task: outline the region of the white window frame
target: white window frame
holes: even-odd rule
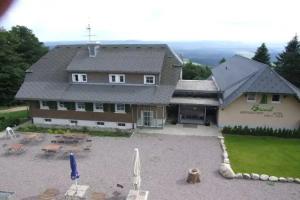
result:
[[[144,75],[144,84],[149,85],[154,85],[155,83],[155,75]],[[147,83],[147,78],[152,78],[153,79],[153,83]]]
[[[57,102],[57,106],[58,110],[67,110],[66,106],[65,106],[64,102]],[[62,105],[64,106],[61,106]]]
[[[101,121],[97,121],[96,124],[98,126],[105,126],[105,122]],[[98,124],[98,123],[102,123],[103,124]]]
[[[76,111],[86,111],[85,106],[85,103],[81,102],[77,102],[76,105]],[[84,106],[82,107],[78,105],[83,104]]]
[[[256,103],[257,97],[257,95],[253,93],[248,93],[246,97],[247,98],[247,102],[252,103]],[[254,99],[249,99],[249,95],[254,95]]]
[[[49,106],[47,106],[43,105],[44,102],[48,102],[46,101],[40,101],[40,109],[49,110]]]
[[[72,82],[77,83],[83,83],[87,82],[87,74],[83,73],[73,73],[72,76]],[[78,82],[75,77],[77,76],[78,78]],[[84,79],[85,76],[85,81]]]
[[[53,121],[52,120],[51,118],[44,118],[44,122],[49,124]]]
[[[94,103],[94,112],[104,112],[104,109],[103,111],[104,107],[103,103]],[[101,105],[102,109],[97,109],[97,104]]]
[[[271,101],[273,104],[280,104],[281,102],[281,95],[279,94],[272,94]],[[274,95],[279,96],[279,101],[273,101],[273,96],[276,96]]]
[[[126,123],[122,122],[118,122],[117,125],[119,127],[125,127],[126,125]]]
[[[109,82],[112,83],[125,83],[126,82],[125,75],[126,74],[109,74]],[[123,82],[120,81],[120,77],[123,77]],[[115,81],[112,80],[112,77],[115,76]]]
[[[78,121],[76,120],[70,120],[70,125],[74,125],[77,126],[78,125]],[[74,122],[76,123],[73,123]]]
[[[125,104],[115,104],[115,113],[125,113],[126,112],[126,108]],[[122,105],[124,106],[124,109],[120,110],[119,108],[118,110],[118,106],[119,106]]]

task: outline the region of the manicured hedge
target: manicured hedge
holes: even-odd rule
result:
[[[291,130],[289,129],[274,129],[267,127],[262,127],[250,128],[246,126],[244,127],[240,126],[228,127],[230,126],[226,126],[222,129],[222,133],[224,134],[241,135],[263,136],[272,136],[276,137],[293,138],[300,138],[300,128],[298,129]]]
[[[63,128],[53,127],[52,128],[48,127],[42,127],[33,125],[29,125],[27,126],[20,127],[16,130],[23,132],[34,132],[43,133],[56,134],[75,133],[84,133],[88,134],[92,136],[111,137],[130,137],[132,133],[131,132],[126,130],[122,131],[117,129],[115,130],[91,130],[86,127],[82,127],[81,129]]]

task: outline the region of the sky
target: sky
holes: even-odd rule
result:
[[[213,40],[250,42],[288,42],[296,33],[300,34],[300,16],[299,12],[300,4],[300,0],[179,0],[16,0],[7,12],[0,20],[0,25],[7,29],[15,25],[24,25],[31,29],[41,41],[60,41],[87,40],[87,24],[90,23],[92,28],[93,40],[134,40],[157,41],[190,41]]]

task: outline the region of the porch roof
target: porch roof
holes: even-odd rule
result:
[[[207,92],[211,92],[215,93],[218,92],[218,89],[213,80],[179,80],[177,84],[176,89],[178,91],[190,91]]]
[[[170,103],[173,104],[181,104],[198,105],[215,106],[219,106],[219,102],[217,98],[205,98],[199,97],[195,98],[191,97],[172,97]]]

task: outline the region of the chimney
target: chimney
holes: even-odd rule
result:
[[[99,47],[99,45],[94,45],[96,44],[92,45],[94,44],[89,44],[88,47],[89,53],[89,57],[96,57],[97,56],[97,52]]]

